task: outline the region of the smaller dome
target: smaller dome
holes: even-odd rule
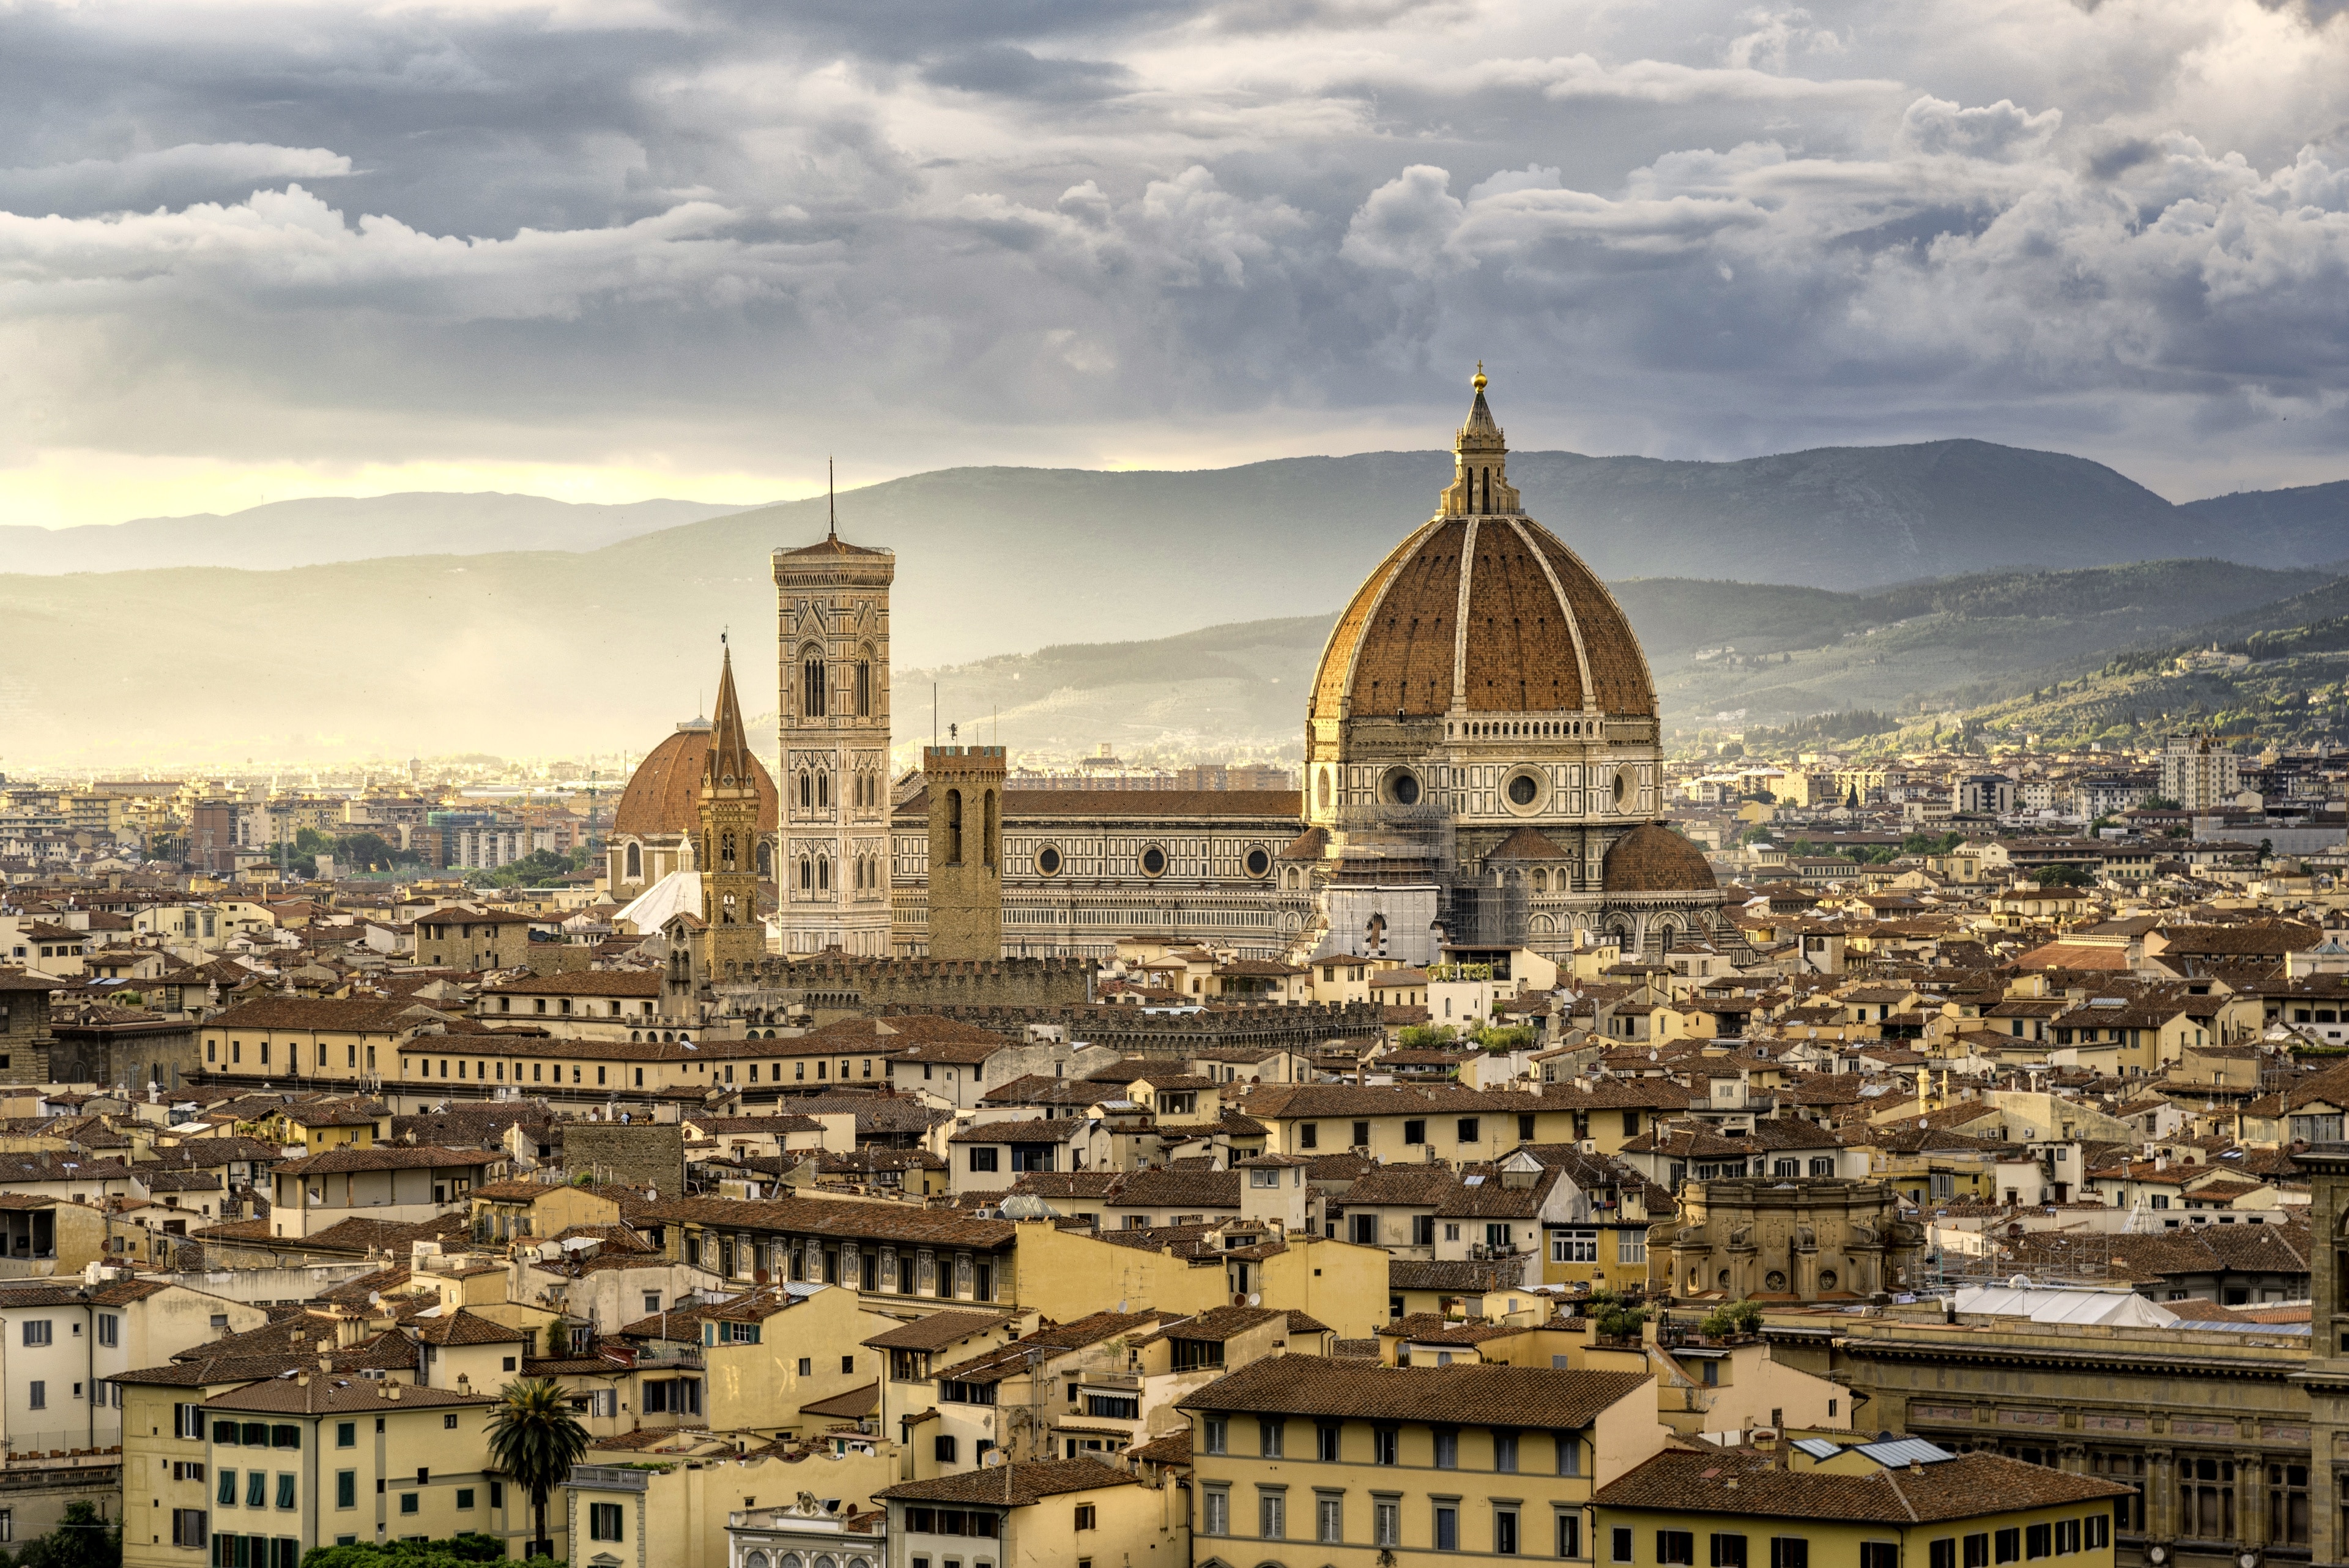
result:
[[[1704,892],[1717,891],[1717,877],[1700,848],[1684,836],[1660,823],[1642,824],[1616,841],[1604,855],[1602,886],[1607,894]]]
[[[704,762],[712,745],[713,728],[708,720],[687,721],[645,757],[633,773],[614,814],[612,834],[638,836],[697,833],[699,824],[699,802]],[[758,832],[771,833],[779,824],[779,801],[773,780],[763,763],[753,758],[751,763],[760,800]]]

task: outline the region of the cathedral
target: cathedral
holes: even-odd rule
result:
[[[1568,951],[1589,932],[1649,953],[1693,941],[1734,942],[1713,874],[1698,848],[1659,820],[1661,746],[1655,691],[1640,643],[1615,598],[1567,544],[1524,512],[1480,367],[1437,511],[1374,566],[1333,628],[1307,698],[1303,792],[1008,790],[996,748],[937,747],[904,778],[890,777],[889,603],[895,553],[839,538],[773,552],[781,732],[775,774],[740,748],[730,663],[716,722],[681,725],[636,770],[616,817],[608,856],[611,888],[634,929],[650,931],[680,912],[715,925],[712,888],[762,888],[773,909],[770,948],[790,960],[836,949],[853,957],[1108,956],[1122,939],[1210,943],[1252,958],[1381,955],[1413,963]]]

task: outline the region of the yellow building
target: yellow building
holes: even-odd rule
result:
[[[937,1568],[968,1561],[1018,1568],[1184,1568],[1191,1561],[1183,1492],[1168,1479],[1155,1486],[1095,1459],[1083,1458],[1010,1464],[898,1484],[878,1494],[888,1509],[887,1568]]]
[[[620,1204],[609,1192],[567,1183],[552,1183],[513,1179],[491,1182],[471,1192],[472,1232],[477,1242],[491,1243],[523,1238],[553,1238],[574,1227],[615,1225],[621,1222]]]
[[[1784,1469],[1770,1456],[1720,1450],[1665,1452],[1599,1490],[1592,1508],[1593,1557],[1613,1568],[1712,1563],[1795,1568],[1949,1568],[2048,1560],[2083,1568],[2108,1568],[2114,1562],[2115,1501],[2129,1490],[2113,1482],[1981,1452],[1955,1456],[1919,1439],[1897,1439],[1847,1449],[1818,1438],[1794,1445]]]
[[[318,1547],[480,1532],[526,1542],[530,1531],[528,1501],[486,1472],[489,1397],[373,1378],[314,1371],[225,1386],[200,1382],[210,1364],[177,1365],[124,1376],[125,1564],[191,1568],[224,1561],[277,1568]]]
[[[1308,1561],[1338,1568],[1392,1568],[1398,1562],[1472,1559],[1502,1563],[1525,1556],[1586,1557],[1585,1511],[1594,1491],[1661,1450],[1667,1432],[1657,1421],[1653,1380],[1646,1375],[1495,1366],[1393,1367],[1284,1355],[1257,1362],[1180,1400],[1192,1416],[1194,1560],[1204,1568],[1247,1568],[1268,1560]]]

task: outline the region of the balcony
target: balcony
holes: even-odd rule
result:
[[[650,1472],[643,1469],[628,1466],[579,1465],[573,1467],[564,1484],[570,1488],[643,1492],[648,1490]]]

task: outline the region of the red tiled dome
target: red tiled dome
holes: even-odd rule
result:
[[[1699,847],[1682,835],[1661,824],[1646,822],[1617,840],[1604,855],[1601,883],[1606,893],[1671,893],[1716,890],[1718,884],[1714,872]]]
[[[616,835],[647,836],[693,833],[698,828],[698,798],[704,762],[711,743],[712,731],[707,724],[680,728],[648,753],[633,772],[616,811],[611,830]],[[773,832],[779,822],[778,794],[771,774],[756,757],[750,759],[760,797],[758,831]]]

